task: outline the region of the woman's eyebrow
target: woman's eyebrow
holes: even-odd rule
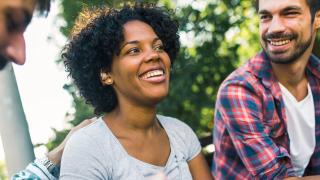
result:
[[[123,49],[126,45],[131,44],[137,44],[140,42],[136,40],[132,40],[134,41],[129,41],[124,43],[120,48],[120,50]]]

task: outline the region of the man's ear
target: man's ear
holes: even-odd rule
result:
[[[319,29],[320,27],[320,10],[316,12],[314,21],[315,29]]]
[[[101,72],[100,75],[100,79],[103,85],[112,85],[114,82],[112,77],[110,73],[108,72]]]

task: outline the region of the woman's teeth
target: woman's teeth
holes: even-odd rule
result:
[[[150,77],[160,76],[164,74],[163,70],[152,70],[154,71],[150,71],[144,74],[141,78],[143,79],[152,78]]]

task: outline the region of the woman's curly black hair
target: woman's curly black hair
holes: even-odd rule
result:
[[[71,38],[63,50],[62,55],[66,70],[73,79],[80,92],[80,95],[84,97],[87,103],[93,106],[97,115],[112,111],[118,104],[116,94],[112,86],[107,86],[103,85],[100,79],[100,72],[110,72],[114,54],[115,55],[119,54],[120,44],[124,41],[123,26],[126,22],[134,20],[139,20],[151,26],[157,35],[163,42],[165,51],[168,53],[172,64],[176,57],[180,47],[178,31],[178,22],[172,18],[172,12],[166,9],[150,4],[143,4],[140,3],[132,5],[126,5],[121,9],[96,8],[92,10],[87,9],[80,13],[72,34]]]

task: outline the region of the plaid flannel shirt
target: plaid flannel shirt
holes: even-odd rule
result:
[[[285,110],[280,88],[278,82],[273,74],[270,61],[266,57],[264,53],[259,53],[244,65],[235,71],[224,81],[219,90],[216,103],[216,108],[214,122],[214,144],[216,149],[213,160],[212,172],[216,179],[283,179],[284,177],[295,176],[290,157],[290,141],[288,136]],[[305,171],[304,175],[316,175],[320,174],[320,60],[313,55],[309,59],[306,71],[307,77],[312,90],[315,108],[316,132],[316,145],[315,150]]]

